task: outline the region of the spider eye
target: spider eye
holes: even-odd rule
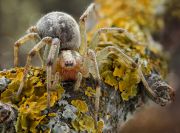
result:
[[[65,62],[65,66],[67,67],[71,67],[75,64],[72,62]]]

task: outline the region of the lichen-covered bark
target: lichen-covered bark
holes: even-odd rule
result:
[[[146,1],[139,0],[135,1],[131,0],[122,1],[118,0],[105,0],[107,1],[96,0],[97,3],[101,5],[99,12],[102,17],[88,37],[91,40],[93,33],[100,28],[107,27],[118,27],[123,28],[130,32],[129,36],[119,33],[110,33],[100,35],[99,41],[95,50],[97,54],[98,64],[101,77],[101,87],[100,108],[98,114],[99,119],[95,121],[95,96],[96,92],[95,87],[97,83],[93,76],[93,72],[88,78],[84,78],[78,91],[74,91],[74,81],[59,82],[56,86],[56,89],[50,91],[51,98],[50,101],[50,109],[47,108],[46,71],[42,68],[31,67],[29,72],[22,92],[19,98],[16,96],[20,83],[22,80],[24,68],[14,68],[0,72],[0,100],[2,103],[0,106],[0,132],[10,132],[24,133],[29,132],[36,133],[40,132],[47,133],[51,132],[54,133],[68,133],[85,132],[94,133],[109,132],[116,133],[119,125],[123,125],[128,119],[130,115],[145,104],[149,99],[163,106],[173,100],[171,88],[165,81],[167,73],[168,63],[163,50],[160,45],[151,38],[151,33],[162,26],[162,20],[157,16],[156,7],[162,1],[151,0],[153,1],[145,0]],[[142,78],[139,76],[137,67],[128,67],[121,57],[117,52],[108,51],[103,59],[98,59],[98,52],[108,46],[114,46],[119,49],[132,59],[136,63],[140,66],[148,84],[157,97],[157,99],[148,93],[142,82]],[[9,115],[3,112],[10,112]],[[152,22],[152,20],[158,20]],[[8,117],[13,115],[13,117]]]
[[[119,124],[124,124],[128,117],[128,115],[133,113],[137,108],[142,106],[147,101],[148,97],[144,90],[144,86],[140,83],[138,84],[138,88],[136,96],[132,97],[127,101],[123,100],[121,96],[121,92],[108,85],[103,82],[101,85],[102,93],[100,101],[100,109],[98,113],[99,121],[96,122],[94,116],[95,112],[94,108],[95,94],[95,87],[96,83],[93,76],[83,80],[79,91],[74,91],[74,82],[63,82],[57,85],[56,90],[51,91],[51,108],[47,110],[46,85],[46,74],[44,70],[40,68],[36,68],[32,67],[28,75],[28,78],[20,98],[17,98],[15,94],[16,94],[20,81],[23,69],[24,68],[16,68],[6,71],[0,72],[0,79],[4,79],[9,80],[8,84],[2,88],[1,97],[1,101],[4,103],[9,103],[17,108],[18,115],[14,113],[15,117],[11,122],[9,120],[7,125],[12,125],[12,121],[15,124],[9,128],[15,132],[14,127],[16,127],[16,132],[54,132],[54,133],[65,132],[116,132]],[[164,89],[162,89],[163,93],[159,92],[162,96],[170,94]],[[7,83],[3,82],[1,83],[4,85]],[[1,129],[4,127],[1,125]],[[5,120],[1,122],[2,124]]]

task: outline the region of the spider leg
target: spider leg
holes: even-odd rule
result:
[[[97,47],[101,33],[114,33],[115,32],[123,34],[130,40],[132,40],[132,41],[136,43],[134,44],[141,44],[133,37],[134,36],[125,30],[126,29],[115,27],[111,27],[113,28],[102,28],[97,31],[96,32],[93,37],[91,43],[90,41],[89,48],[90,48],[94,50],[95,50],[96,46]]]
[[[29,33],[25,35],[15,42],[14,47],[14,66],[18,66],[19,58],[18,60],[19,48],[23,45],[28,41],[32,40],[36,40],[37,41],[38,40],[39,42],[40,38],[38,34],[38,33]]]
[[[48,57],[49,52],[51,47],[50,45],[46,45],[44,51],[43,56],[43,60],[42,58],[43,62],[43,66],[44,66],[48,65],[46,64]],[[59,51],[57,50],[55,57],[56,59],[59,53]],[[59,49],[60,45],[58,45],[58,47]]]
[[[36,26],[32,26],[29,28],[28,29],[26,32],[29,33],[38,33],[38,30]]]
[[[52,85],[52,89],[50,90],[56,90],[56,86],[59,82],[61,79],[60,80],[60,76],[59,72],[56,72],[55,75],[54,80]]]
[[[47,61],[48,56],[51,46],[47,45],[46,45],[44,50],[43,57],[43,64],[44,62],[43,66],[45,66]]]
[[[78,72],[77,77],[77,79],[75,83],[74,90],[77,91],[78,91],[81,84],[82,78],[82,73],[80,72]]]
[[[96,88],[95,105],[95,118],[97,123],[98,115],[99,105],[99,101],[101,93],[100,86],[100,77],[99,70],[97,65],[96,56],[94,51],[87,48],[87,44],[86,31],[86,25],[87,19],[90,14],[94,12],[97,14],[99,13],[96,12],[96,8],[94,3],[92,3],[83,14],[80,18],[79,25],[80,25],[81,41],[81,45],[79,51],[81,55],[85,58],[88,56],[93,62],[94,70],[95,77],[97,81]],[[85,72],[85,67],[86,69],[88,63],[86,59],[83,63],[84,72],[86,73],[87,76],[87,72]],[[84,77],[84,74],[83,75]]]
[[[34,46],[32,50],[28,53],[28,58],[27,56],[26,64],[24,70],[22,81],[21,80],[20,86],[17,93],[17,97],[19,97],[21,93],[24,86],[24,83],[26,79],[26,77],[29,71],[29,67],[31,64],[32,57],[42,48],[46,45],[51,45],[52,41],[52,38],[50,37],[46,37],[42,39],[38,44]]]
[[[44,49],[42,49],[36,53],[38,54],[38,55],[41,62],[43,68],[45,66],[45,62],[42,55],[43,55]],[[38,33],[38,30],[36,26],[32,26],[25,32],[30,33]],[[37,43],[38,43],[38,42],[37,41]],[[47,46],[47,45],[46,44],[46,46]]]
[[[132,58],[127,55],[120,49],[116,47],[112,46],[108,46],[106,47],[97,53],[97,61],[100,65],[100,63],[102,59],[107,57],[110,52],[117,52],[119,56],[122,61],[120,61],[128,67],[133,69],[135,68],[139,69],[138,70],[139,75],[148,93],[153,97],[157,97],[157,96],[152,90],[149,86],[145,78],[141,69],[141,66],[136,63]],[[124,29],[115,27],[111,28],[102,28],[97,31],[92,39],[92,41],[90,43],[89,47],[94,50],[97,46],[99,41],[100,35],[102,33],[116,32],[124,34],[131,40],[136,44],[140,44],[133,36]]]
[[[138,73],[145,87],[145,88],[147,91],[151,96],[156,98],[157,96],[157,94],[153,92],[146,80],[141,69],[141,66],[135,62],[132,58],[127,55],[120,49],[114,46],[110,46],[106,47],[98,52],[97,55],[97,60],[100,65],[101,60],[102,60],[108,56],[108,53],[112,52],[116,52],[121,60],[122,60],[121,63],[122,63],[128,67],[128,68],[133,69],[137,69],[138,71]]]
[[[52,41],[52,43],[49,53],[47,61],[47,69],[46,67],[47,71],[47,107],[50,108],[50,90],[52,87],[51,80],[52,82],[52,68],[54,64],[54,59],[55,59],[57,54],[59,51],[60,44],[60,40],[58,38],[54,38]]]
[[[87,19],[90,14],[94,12],[96,12],[97,15],[97,13],[95,8],[95,4],[93,3],[89,5],[85,12],[84,12],[80,18],[79,23],[80,27],[81,41],[81,45],[79,50],[80,54],[86,56],[87,52],[87,44],[86,29],[86,25]]]
[[[42,55],[42,51],[41,50],[37,52],[37,54],[40,60],[42,67],[43,69],[44,67],[44,63],[45,65]]]
[[[99,72],[98,65],[96,58],[96,55],[94,51],[90,49],[88,49],[88,54],[87,54],[90,59],[92,60],[93,64],[92,66],[95,67],[91,70],[95,71],[92,73],[96,74],[93,76],[95,76],[96,84],[96,88],[95,103],[95,118],[97,122],[98,118],[98,114],[99,108],[99,104],[101,93],[101,88],[100,87],[101,81]]]

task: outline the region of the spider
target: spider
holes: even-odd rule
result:
[[[14,49],[14,65],[18,67],[18,58],[19,48],[28,41],[31,40],[39,41],[32,49],[28,54],[23,76],[22,81],[20,85],[16,96],[20,96],[31,64],[32,57],[38,54],[41,61],[47,72],[47,106],[50,107],[50,92],[54,87],[54,86],[59,80],[63,81],[72,80],[76,81],[75,84],[74,90],[78,90],[81,83],[82,77],[88,77],[90,72],[93,73],[94,78],[97,80],[96,88],[95,101],[95,115],[96,121],[98,117],[99,103],[101,94],[100,83],[101,85],[101,80],[98,68],[98,62],[107,57],[108,53],[112,52],[116,52],[126,66],[131,69],[137,69],[140,77],[148,93],[155,98],[159,100],[157,95],[149,86],[141,70],[141,66],[137,63],[120,49],[115,46],[108,46],[101,50],[95,53],[95,49],[98,44],[99,39],[101,33],[111,33],[116,32],[121,34],[125,34],[130,40],[136,41],[127,31],[121,28],[114,27],[112,28],[102,28],[97,31],[94,36],[90,42],[88,47],[87,43],[86,34],[86,23],[88,18],[93,12],[97,13],[95,3],[91,3],[82,15],[79,20],[79,26],[74,18],[67,14],[62,12],[52,12],[47,14],[40,19],[35,26],[33,26],[28,29],[28,33],[15,42]],[[45,47],[43,56],[40,51]],[[53,83],[50,81],[54,81]]]
[[[91,49],[87,49],[86,30],[86,23],[88,16],[92,13],[96,13],[95,4],[93,3],[89,5],[89,6],[79,19],[79,24],[75,21],[73,17],[63,12],[51,12],[42,17],[36,24],[35,26],[31,26],[27,31],[27,34],[23,36],[15,42],[14,47],[14,66],[18,66],[19,59],[18,58],[19,53],[19,49],[22,45],[26,44],[26,42],[31,40],[35,41],[39,41],[30,51],[28,54],[22,80],[17,93],[17,97],[19,97],[21,93],[28,74],[32,59],[36,54],[39,55],[42,65],[46,68],[47,76],[47,103],[48,109],[50,106],[50,90],[52,90],[57,82],[62,81],[66,81],[71,80],[76,81],[74,89],[77,91],[81,83],[82,77],[88,77],[90,71],[89,65],[89,61],[91,62],[93,67],[92,70],[94,74],[94,77],[97,81],[96,87],[95,106],[95,114],[97,114],[99,106],[100,90],[100,77],[96,59],[96,53]],[[44,49],[43,54],[41,53]],[[55,81],[52,83],[53,79]]]

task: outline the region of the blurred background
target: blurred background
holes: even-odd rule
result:
[[[158,133],[162,132],[165,133],[180,133],[180,84],[179,80],[180,76],[180,17],[180,0],[169,0],[167,5],[167,9],[164,15],[165,26],[164,30],[159,33],[158,37],[158,41],[160,41],[166,50],[170,53],[171,59],[169,63],[170,67],[170,71],[169,78],[170,83],[176,90],[176,97],[174,102],[166,107],[160,107],[156,105],[151,105],[147,106],[143,109],[136,113],[133,119],[126,124],[121,131],[121,133]],[[25,32],[28,28],[36,23],[39,18],[45,14],[52,11],[61,11],[66,12],[72,15],[77,20],[86,8],[92,1],[90,0],[28,0],[0,0],[0,70],[5,69],[11,68],[13,65],[13,43],[20,37],[25,34]],[[33,45],[28,45],[28,44],[21,48],[20,55],[20,65],[25,65],[26,55],[29,50]]]

